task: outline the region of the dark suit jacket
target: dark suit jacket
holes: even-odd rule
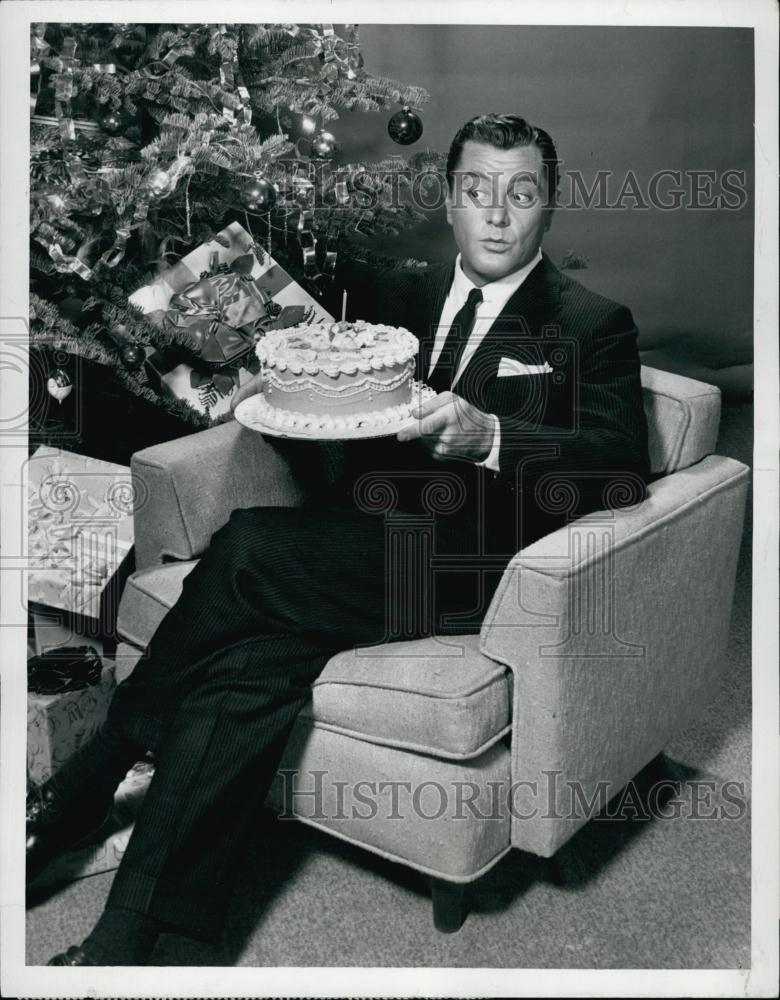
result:
[[[343,486],[360,506],[371,481],[395,485],[398,509],[420,514],[431,510],[447,523],[458,525],[473,538],[476,552],[512,552],[587,511],[631,505],[644,499],[649,470],[646,423],[642,399],[636,327],[628,309],[590,291],[558,270],[546,255],[506,304],[453,390],[474,405],[500,418],[501,438],[498,475],[471,462],[434,460],[419,442],[401,444],[390,438],[348,446]],[[454,262],[424,268],[376,271],[352,260],[340,266],[333,305],[340,310],[340,287],[348,288],[348,318],[405,326],[421,340],[417,376],[425,380],[436,327],[452,281]],[[552,369],[536,374],[499,375],[502,359]],[[427,489],[435,481],[440,490]]]

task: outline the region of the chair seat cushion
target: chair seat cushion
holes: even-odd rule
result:
[[[303,710],[318,724],[352,736],[382,744],[453,759],[476,757],[510,730],[510,676],[505,667],[480,654],[478,634],[442,639],[434,638],[386,644],[346,651],[333,656],[313,685],[311,705]]]
[[[479,652],[479,635],[465,635],[385,644],[342,652],[331,658],[313,685],[311,702],[301,712],[317,726],[367,741],[449,759],[468,759],[479,755],[510,731],[511,675],[504,666],[489,659]],[[198,560],[168,564],[133,574],[128,580],[119,610],[119,631],[123,639],[135,647],[145,648],[161,621],[180,595],[184,579]]]

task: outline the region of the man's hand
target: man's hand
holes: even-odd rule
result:
[[[493,446],[496,422],[493,416],[480,410],[452,392],[446,391],[414,408],[413,415],[416,420],[397,434],[398,441],[421,440],[435,458],[443,460],[452,459],[463,459],[480,462],[487,458]]]
[[[258,373],[236,390],[231,398],[230,405],[231,411],[235,410],[236,405],[244,399],[261,392],[262,380],[262,373]]]

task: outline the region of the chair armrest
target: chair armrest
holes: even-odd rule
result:
[[[132,456],[131,467],[135,502],[134,515],[136,568],[143,571],[168,559],[195,559],[208,547],[212,534],[228,520],[233,509],[259,505],[296,506],[303,502],[305,494],[282,451],[256,433],[232,420],[188,436],[141,450]]]
[[[481,652],[513,669],[512,780],[532,782],[517,799],[512,822],[513,845],[549,857],[666,745],[670,737],[690,723],[717,689],[725,652],[749,475],[747,467],[731,459],[711,455],[696,465],[653,483],[646,501],[632,508],[593,513],[535,542],[513,558],[496,593],[481,631]],[[536,807],[534,818],[522,818]],[[586,806],[596,797],[595,810]]]
[[[721,412],[721,393],[717,387],[701,381],[642,365],[641,376],[644,403],[648,426],[648,445],[653,473],[667,474],[692,465],[715,451]]]

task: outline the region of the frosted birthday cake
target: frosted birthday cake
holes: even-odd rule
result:
[[[341,322],[288,328],[270,332],[257,343],[256,352],[262,366],[263,378],[261,394],[257,399],[255,415],[268,425],[280,431],[320,433],[328,436],[360,429],[380,431],[410,418],[415,360],[419,347],[418,338],[403,328],[360,322]]]

